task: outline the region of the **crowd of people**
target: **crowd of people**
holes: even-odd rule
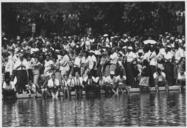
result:
[[[68,13],[66,11],[62,12],[56,13],[53,15],[51,13],[51,15],[47,13],[43,14],[39,14],[34,16],[29,14],[25,16],[21,15],[22,14],[17,14],[16,19],[16,24],[20,29],[18,29],[18,30],[20,34],[22,33],[28,29],[25,30],[25,28],[21,29],[22,28],[21,27],[25,26],[29,27],[30,25],[32,28],[32,24],[37,24],[36,34],[41,33],[51,33],[55,32],[60,33],[64,32],[62,33],[66,34],[75,33],[79,32],[80,25],[79,20],[80,19],[79,16],[80,15],[79,12],[72,13]],[[29,28],[28,32],[30,30]]]
[[[185,67],[185,39],[184,35],[176,35],[166,32],[162,34],[159,34],[157,38],[153,39],[149,37],[132,36],[127,34],[114,34],[110,35],[106,34],[97,36],[87,35],[60,36],[56,35],[50,38],[42,36],[34,37],[22,37],[18,36],[14,39],[7,39],[6,34],[2,34],[2,65],[4,78],[3,83],[3,93],[11,91],[15,91],[19,94],[24,92],[33,93],[40,93],[57,97],[61,91],[68,97],[70,97],[72,91],[76,91],[76,95],[81,95],[83,90],[87,92],[93,92],[97,93],[101,90],[104,90],[106,94],[114,94],[118,95],[120,92],[125,93],[125,92],[129,93],[129,87],[136,88],[143,87],[147,88],[148,87],[171,86],[176,84],[185,85],[185,76],[186,72]]]

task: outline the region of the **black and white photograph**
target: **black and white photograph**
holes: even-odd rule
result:
[[[29,2],[25,1],[19,2],[1,2],[1,85],[2,127],[167,127],[171,126],[182,127],[186,127],[186,71],[185,14],[185,1],[86,1],[46,2],[48,1],[37,2],[34,0]]]

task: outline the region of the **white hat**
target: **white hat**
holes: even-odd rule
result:
[[[107,34],[102,35],[105,37],[106,37],[109,35]]]
[[[94,53],[94,51],[92,50],[90,50],[90,53]]]
[[[128,46],[123,46],[123,48],[121,49],[126,49],[127,47]]]
[[[98,50],[96,50],[94,51],[95,55],[101,55],[101,52]]]
[[[144,53],[143,49],[139,49],[138,52],[139,53]]]
[[[129,50],[133,50],[132,46],[129,46],[128,48]]]

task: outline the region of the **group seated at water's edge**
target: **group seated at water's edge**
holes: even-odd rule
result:
[[[17,80],[16,76],[12,76],[10,77],[7,73],[3,85],[3,94],[4,98],[11,96],[15,97],[17,95],[19,98],[19,95],[24,95],[27,97],[33,94],[35,94],[35,96],[51,97],[55,99],[62,95],[67,98],[70,98],[74,91],[74,95],[79,97],[83,95],[84,94],[88,94],[92,91],[92,94],[99,95],[103,92],[107,95],[117,95],[125,93],[129,94],[130,92],[131,86],[126,84],[126,76],[122,73],[119,75],[117,77],[113,71],[111,71],[109,76],[95,76],[91,75],[88,71],[88,75],[81,77],[77,71],[75,74],[75,76],[69,75],[69,77],[65,74],[61,82],[55,77],[55,72],[52,73],[51,76],[43,76],[45,80],[44,79],[43,85],[39,87],[35,85],[34,85],[32,81],[29,81],[21,92],[18,92],[15,86],[17,82]],[[165,87],[165,91],[169,91],[169,89],[166,78],[165,74],[159,67],[157,71],[157,72],[154,73],[155,91],[159,91],[159,87]],[[149,85],[149,77],[146,77],[140,76],[139,80],[137,80],[137,84],[136,88],[139,88],[140,90],[145,89],[151,91]],[[186,78],[179,80],[177,81],[179,82],[184,82]],[[178,87],[179,86],[183,87],[179,83]]]

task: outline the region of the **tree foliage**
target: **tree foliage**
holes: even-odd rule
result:
[[[120,33],[129,32],[135,34],[141,34],[147,30],[151,29],[155,32],[174,31],[176,25],[177,25],[176,21],[176,17],[175,15],[177,10],[183,11],[185,6],[184,2],[122,2],[124,3],[118,2],[114,2],[98,3],[95,2],[91,3],[2,3],[2,20],[3,30],[7,30],[11,28],[17,29],[14,22],[17,14],[35,17],[41,14],[53,15],[64,12],[69,13],[77,13],[79,16],[79,21],[82,30],[86,27],[91,26],[95,32],[100,33],[108,32],[109,33],[116,32]],[[184,26],[184,21],[183,24]]]

